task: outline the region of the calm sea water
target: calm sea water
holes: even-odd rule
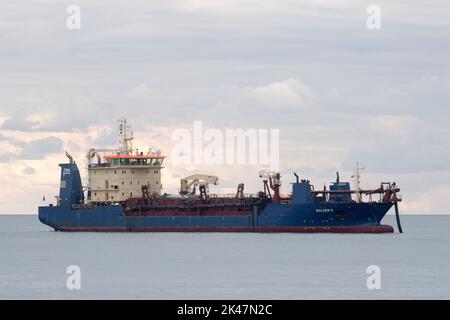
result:
[[[450,216],[403,216],[402,221],[405,234],[366,235],[362,234],[279,234],[176,233],[71,233],[55,232],[39,223],[36,216],[0,216],[0,299],[86,299],[93,298],[116,299],[342,299],[350,298],[365,299],[408,299],[429,298],[450,299]],[[81,290],[68,290],[66,286],[66,268],[70,265],[78,265],[81,269]],[[378,265],[381,271],[381,290],[369,290],[366,285],[368,265]],[[394,216],[387,216],[383,222],[394,225]]]

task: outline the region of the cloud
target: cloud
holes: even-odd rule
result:
[[[34,175],[36,171],[33,167],[27,167],[23,169],[22,172],[23,174],[30,175]]]
[[[150,87],[150,86],[145,83],[142,83],[140,84],[129,91],[128,96],[132,98],[147,98],[151,95],[153,91]]]
[[[380,132],[408,133],[411,131],[418,122],[416,117],[410,116],[386,115],[381,115],[371,118],[374,127]]]
[[[2,127],[3,130],[18,130],[29,131],[32,127],[32,123],[29,121],[25,119],[15,119],[9,118],[3,122]]]
[[[20,154],[22,150],[22,148],[16,145],[10,141],[6,140],[6,138],[5,138],[0,135],[0,155],[5,155],[16,156]]]
[[[9,118],[9,116],[5,114],[1,114],[0,112],[0,129]]]
[[[411,213],[428,214],[434,213],[441,214],[448,214],[450,211],[450,200],[449,196],[450,192],[450,185],[441,185],[435,187],[428,191],[424,192],[414,199],[410,199],[402,203],[401,204],[401,208],[407,212]]]
[[[402,173],[429,172],[441,170],[450,170],[450,141],[442,137],[450,135],[450,130],[443,127],[438,129],[433,121],[423,118],[419,118],[411,116],[383,115],[372,117],[359,117],[353,116],[354,133],[350,140],[349,157],[343,163],[347,168],[357,160],[371,167],[373,171],[379,172]]]
[[[340,93],[340,92],[337,88],[333,87],[331,88],[329,88],[326,92],[327,95],[334,97],[339,95]]]
[[[42,113],[36,114],[33,113],[29,114],[21,114],[21,118],[17,117],[12,118],[10,117],[1,124],[1,128],[4,130],[13,130],[32,131],[47,128],[51,125],[53,119],[51,114],[46,114]]]
[[[47,138],[34,140],[27,144],[23,149],[20,155],[20,159],[39,159],[43,158],[47,154],[54,153],[58,153],[63,151],[63,143],[61,139],[52,136]]]
[[[272,109],[278,110],[289,109],[303,109],[312,105],[315,98],[314,92],[305,84],[299,79],[291,78],[280,82],[276,82],[263,86],[248,89],[249,96],[255,99],[259,103]]]

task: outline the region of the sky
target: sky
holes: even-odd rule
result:
[[[1,1],[0,29],[0,213],[36,213],[44,195],[51,202],[58,191],[59,163],[66,161],[64,150],[69,151],[80,165],[85,180],[85,154],[90,147],[113,147],[117,145],[117,119],[124,115],[133,126],[136,146],[159,148],[167,157],[162,181],[165,192],[176,193],[181,177],[197,172],[217,174],[221,184],[213,189],[218,192],[234,192],[237,184],[244,181],[248,193],[262,189],[257,165],[181,165],[170,162],[170,155],[174,145],[170,133],[179,128],[192,129],[194,121],[201,121],[207,128],[280,129],[280,168],[283,180],[282,191],[288,193],[294,170],[320,188],[334,179],[336,170],[340,171],[342,180],[349,180],[356,162],[364,165],[361,187],[378,187],[380,181],[394,181],[400,186],[403,199],[400,208],[403,213],[420,214],[450,213],[450,61],[450,4],[445,0],[415,1],[280,0],[92,1]],[[80,29],[67,29],[67,6],[76,4],[81,10]],[[371,4],[380,7],[380,29],[368,29],[366,22],[369,16],[366,10]]]

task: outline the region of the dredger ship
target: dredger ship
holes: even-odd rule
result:
[[[180,180],[180,192],[176,195],[162,194],[161,172],[165,158],[159,151],[151,149],[144,153],[132,149],[132,131],[125,118],[119,120],[120,147],[116,150],[92,149],[87,153],[87,167],[88,177],[87,186],[83,187],[79,169],[70,154],[65,152],[69,162],[58,164],[61,168],[59,193],[56,203],[39,207],[39,220],[57,231],[113,231],[180,232],[324,232],[347,233],[394,233],[394,227],[380,223],[386,213],[394,206],[399,232],[402,232],[399,216],[398,203],[401,199],[396,183],[382,182],[377,189],[364,190],[360,189],[360,166],[357,167],[353,176],[354,186],[352,191],[349,182],[341,182],[337,172],[337,179],[326,188],[318,190],[307,179],[300,179],[296,173],[290,195],[280,195],[281,177],[280,172],[260,171],[263,190],[253,194],[244,194],[244,184],[240,183],[233,195],[209,194],[209,185],[218,184],[218,176],[203,174],[193,174]]]

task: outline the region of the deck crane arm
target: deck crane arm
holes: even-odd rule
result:
[[[218,177],[213,175],[201,174],[193,174],[180,180],[180,194],[183,195],[191,194],[195,194],[195,189],[197,186],[201,186],[206,187],[210,184],[218,185]]]
[[[274,193],[273,199],[274,203],[280,203],[280,193],[281,179],[281,175],[279,172],[262,170],[259,173],[260,178],[268,179],[268,180],[270,184],[270,189],[272,189]],[[265,191],[267,190],[269,197],[271,196],[267,184],[267,180],[264,180]]]

